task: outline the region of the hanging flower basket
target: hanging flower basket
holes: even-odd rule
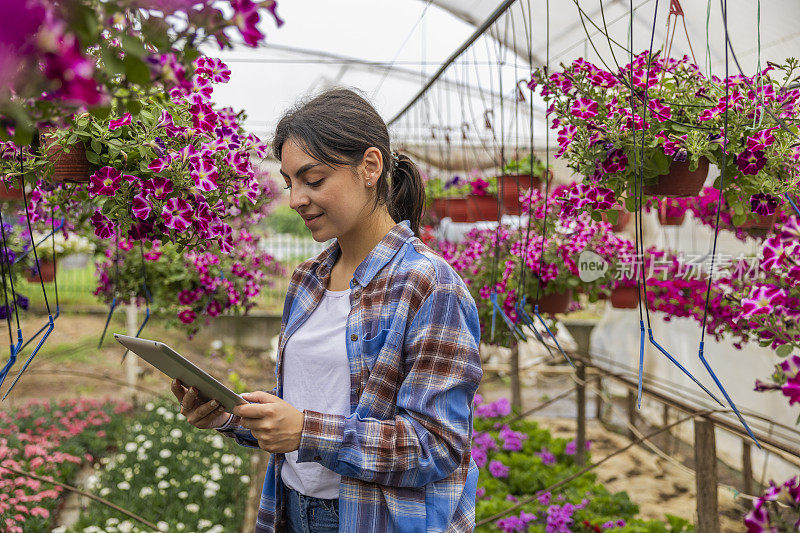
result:
[[[566,313],[570,304],[573,300],[572,295],[572,289],[568,289],[565,291],[540,296],[539,303],[539,312],[551,314],[560,313]],[[533,300],[533,304],[535,305],[535,300]]]
[[[658,212],[658,217],[659,221],[662,226],[678,226],[682,225],[685,219],[685,209],[675,205],[669,201],[661,201]]]
[[[90,181],[90,164],[86,157],[85,147],[81,141],[68,146],[69,152],[65,151],[61,146],[56,145],[51,134],[57,129],[53,127],[45,127],[40,130],[40,144],[42,151],[53,164],[52,180],[57,183],[65,182],[86,183]]]
[[[756,219],[748,220],[738,227],[750,234],[754,236],[764,236],[770,232],[775,226],[779,212],[777,211],[770,215],[766,215],[756,214]]]
[[[467,206],[467,198],[437,198],[432,200],[431,210],[440,218],[450,217],[454,222],[467,222],[469,218],[469,214]]]
[[[660,176],[655,184],[651,185],[644,185],[643,192],[650,195],[673,197],[680,197],[697,196],[700,192],[707,177],[709,169],[709,162],[707,158],[701,157],[698,161],[698,166],[696,170],[690,171],[688,161],[673,161],[670,166],[670,170],[668,174]]]
[[[542,187],[542,179],[538,176],[533,176],[529,174],[504,174],[497,177],[497,186],[498,196],[502,194],[504,213],[512,215],[521,215],[522,207],[519,197],[519,195],[532,188],[540,191]]]
[[[46,283],[54,281],[56,268],[55,259],[39,260],[39,271],[37,271],[35,263],[31,268],[26,275],[27,282],[38,283],[40,280],[39,272],[41,272],[41,280]]]
[[[622,309],[633,309],[638,307],[639,303],[639,298],[637,294],[637,286],[624,286],[620,287],[616,287],[612,292],[609,299],[613,308]]]

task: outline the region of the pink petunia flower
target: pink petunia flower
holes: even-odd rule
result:
[[[185,309],[178,313],[178,317],[180,321],[184,324],[190,324],[194,322],[196,318],[196,313],[191,309]]]
[[[144,220],[148,218],[151,212],[152,207],[148,201],[147,197],[143,192],[133,198],[131,206],[133,215],[137,218]]]
[[[109,131],[113,131],[122,126],[130,125],[132,121],[132,117],[131,114],[126,112],[121,118],[117,119],[111,120],[109,124]]]
[[[748,318],[754,315],[761,314],[768,314],[772,313],[774,307],[781,304],[787,295],[784,290],[776,286],[758,285],[752,287],[748,297],[742,299],[741,306],[741,318]]]
[[[92,216],[90,220],[94,228],[94,232],[99,238],[108,239],[114,235],[114,226],[110,219],[109,219],[98,210]]]
[[[192,219],[193,211],[189,203],[185,200],[181,198],[173,198],[168,199],[161,214],[161,217],[167,227],[180,231],[184,231],[191,225]]]
[[[95,195],[114,196],[119,187],[122,176],[119,170],[109,166],[104,166],[93,174],[90,178],[90,183],[88,187],[89,194],[93,196]]]
[[[750,198],[750,204],[752,212],[765,216],[774,214],[779,202],[779,198],[765,193],[758,193],[752,195]]]
[[[173,192],[173,184],[171,180],[166,178],[157,177],[146,181],[142,184],[144,190],[150,191],[156,199],[165,199],[169,193]]]
[[[209,158],[202,158],[194,167],[190,174],[197,188],[202,191],[207,192],[218,188],[217,180],[219,176],[213,159]]]
[[[591,119],[598,115],[598,105],[596,101],[584,97],[576,100],[572,105],[570,109],[573,116],[583,119]]]

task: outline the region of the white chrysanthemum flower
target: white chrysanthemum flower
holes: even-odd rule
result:
[[[52,529],[51,532],[52,533],[66,533],[66,526],[64,526],[63,525]]]
[[[136,451],[138,447],[136,443],[134,442],[127,442],[124,448],[126,452],[132,452]]]
[[[183,434],[181,430],[177,428],[174,429],[170,431],[170,436],[175,439],[179,439]]]
[[[148,411],[152,411],[155,407],[153,403],[149,402],[145,405],[145,410]]]
[[[195,474],[191,477],[190,481],[193,483],[204,483],[206,480],[206,478],[199,474]]]
[[[211,439],[211,446],[218,449],[221,449],[225,447],[224,438],[219,434],[215,434]]]
[[[162,415],[167,412],[166,408],[162,406],[160,406],[156,411],[157,414]]]
[[[175,415],[171,412],[167,411],[169,412],[164,413],[163,417],[165,421],[172,421],[175,419]]]
[[[135,441],[138,442],[142,442],[148,439],[147,438],[144,434],[139,434],[135,437]]]
[[[212,498],[216,496],[217,495],[217,491],[210,489],[205,489],[203,494],[205,498]]]
[[[130,521],[126,521],[121,523],[120,523],[118,527],[121,532],[124,533],[129,533],[133,531],[134,525]]]
[[[130,488],[130,483],[127,482],[127,481],[123,481],[117,484],[118,489],[123,490],[129,490]]]
[[[226,507],[223,511],[224,516],[231,518],[233,517],[233,511],[230,507]]]
[[[206,489],[210,489],[216,491],[220,490],[220,485],[217,483],[213,481],[210,480],[206,482],[205,487]]]
[[[113,526],[119,524],[120,520],[119,519],[114,517],[107,518],[106,525],[111,526]]]
[[[185,530],[186,526],[182,522],[177,524],[175,526],[178,531],[182,531]]]
[[[199,519],[197,525],[198,529],[205,529],[210,528],[213,524],[210,520],[204,519]]]
[[[198,512],[200,508],[198,504],[194,503],[190,503],[186,505],[186,510],[189,512],[194,513]]]
[[[168,488],[169,488],[170,484],[169,482],[165,480],[160,480],[157,486],[160,489],[164,490]]]
[[[107,496],[111,492],[109,488],[107,487],[103,487],[99,492],[100,496]]]
[[[224,533],[224,529],[222,525],[217,524],[207,531],[207,533]]]
[[[186,499],[188,496],[188,492],[186,491],[182,491],[177,494],[178,498],[182,499]]]
[[[149,449],[153,446],[153,442],[149,440],[147,440],[142,443],[142,447],[147,450],[148,449]]]
[[[165,459],[170,457],[172,454],[172,452],[168,449],[162,449],[161,451],[160,449],[159,455],[160,457]]]
[[[167,475],[169,473],[169,469],[165,466],[159,466],[155,472],[155,476],[160,479]]]
[[[241,483],[246,484],[250,482],[250,477],[247,475],[241,475],[240,478]]]
[[[154,492],[152,488],[148,486],[145,486],[140,490],[139,495],[140,498],[144,498],[153,494]]]
[[[159,521],[156,525],[160,531],[168,531],[169,527],[168,523],[164,521]]]

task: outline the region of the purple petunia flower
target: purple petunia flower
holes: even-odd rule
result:
[[[166,178],[157,177],[146,181],[142,184],[143,189],[151,192],[156,199],[165,199],[169,193],[173,192],[173,184],[171,180]]]
[[[741,306],[741,318],[747,318],[759,314],[768,314],[772,313],[774,307],[783,303],[786,297],[785,291],[779,287],[767,285],[758,285],[752,287],[748,297],[742,299]]]
[[[92,215],[90,220],[94,228],[94,232],[99,238],[108,239],[114,235],[114,226],[110,219],[109,219],[98,210]]]
[[[588,98],[578,98],[571,106],[570,110],[573,116],[583,119],[591,119],[598,115],[598,106],[597,102]]]
[[[207,192],[218,188],[217,180],[219,175],[213,159],[204,157],[198,161],[191,173],[191,176],[197,188],[202,191]]]
[[[763,193],[751,194],[750,201],[751,210],[757,214],[765,216],[774,214],[779,202],[778,197]]]
[[[148,218],[152,210],[152,206],[150,204],[147,199],[146,194],[141,193],[134,197],[131,203],[131,207],[133,215],[137,218],[144,220]]]
[[[193,211],[190,205],[187,201],[180,198],[170,198],[165,204],[161,216],[166,226],[177,231],[185,231],[191,224]]]
[[[752,151],[748,149],[746,149],[738,155],[736,162],[737,162],[737,166],[742,173],[746,175],[755,175],[766,165],[766,159],[763,151],[759,150]]]
[[[190,309],[186,309],[178,313],[178,317],[181,322],[185,324],[191,324],[196,318],[196,313]]]
[[[608,152],[606,160],[601,163],[603,171],[607,174],[613,174],[624,171],[627,167],[628,157],[621,149],[615,149]]]

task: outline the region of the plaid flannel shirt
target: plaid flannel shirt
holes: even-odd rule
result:
[[[483,374],[478,350],[480,330],[476,305],[461,277],[443,259],[414,236],[406,219],[392,228],[356,269],[351,284],[351,308],[346,327],[347,352],[351,371],[351,413],[348,417],[305,410],[297,462],[314,461],[342,475],[339,493],[340,532],[461,532],[474,530],[478,468],[471,456],[473,399]],[[282,398],[281,369],[285,343],[319,304],[340,248],[335,240],[324,252],[298,266],[291,279],[284,306],[276,369],[277,385],[272,393]],[[285,504],[280,470],[286,456],[275,452],[269,457],[255,533],[286,530]],[[245,446],[259,446],[251,433],[233,417],[219,431]]]

